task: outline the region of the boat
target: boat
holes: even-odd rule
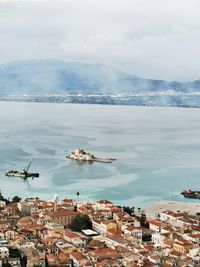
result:
[[[8,170],[5,172],[5,176],[12,176],[21,178],[26,179],[30,177],[34,178],[35,177],[39,177],[39,173],[34,173],[28,172],[29,169],[31,165],[33,160],[31,159],[28,165],[21,171],[12,170]]]
[[[73,160],[88,162],[96,162],[107,163],[111,163],[115,160],[117,159],[111,158],[98,158],[96,157],[92,154],[88,152],[84,151],[84,149],[78,148],[77,148],[73,151],[67,156],[66,157]]]
[[[189,198],[200,199],[200,191],[189,189],[185,190],[180,193],[186,198]]]

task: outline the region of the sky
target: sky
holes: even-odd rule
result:
[[[200,79],[200,0],[194,0],[71,0],[60,1],[56,0],[26,0],[22,1],[14,0],[0,0],[0,63],[17,60],[53,58],[68,61],[95,62],[111,65],[129,73],[145,78],[184,81],[196,79]]]

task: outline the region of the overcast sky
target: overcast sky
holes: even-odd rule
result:
[[[0,0],[0,63],[21,59],[44,58],[56,58],[65,60],[87,62],[99,62],[108,64],[142,77],[173,80],[190,80],[200,78],[200,0],[194,0],[81,0],[65,0],[61,1],[53,0],[40,1],[36,0],[32,1],[28,0],[22,1]]]

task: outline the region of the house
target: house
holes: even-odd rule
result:
[[[165,211],[161,212],[160,215],[160,220],[164,222],[166,222],[166,221],[172,224],[175,224],[179,218],[181,218],[185,215],[182,213],[176,212],[178,213],[168,210]]]
[[[161,232],[161,227],[163,226],[163,222],[156,220],[152,220],[148,221],[149,223],[149,229],[153,231],[154,232]]]
[[[133,236],[135,236],[141,239],[142,239],[142,227],[137,227],[130,225],[128,225],[128,227],[127,225],[125,229],[124,227],[124,234],[129,234]]]
[[[88,261],[88,260],[85,256],[78,252],[73,252],[71,253],[70,254],[70,258],[72,261],[73,267],[80,267],[85,265]]]
[[[59,264],[59,260],[58,262],[57,257],[52,254],[46,254],[46,260],[48,264],[49,267],[53,267],[60,266]]]
[[[72,222],[73,218],[75,218],[76,217],[78,213],[74,211],[66,210],[56,210],[58,211],[47,212],[45,215],[45,222],[48,226],[48,223],[54,223],[65,226],[69,226]]]
[[[5,231],[5,236],[7,240],[9,240],[14,239],[17,233],[15,232],[17,231],[12,230],[9,230]]]
[[[92,215],[94,219],[112,219],[112,211],[111,213],[110,209],[101,209],[103,210],[98,210],[93,213]]]
[[[153,242],[155,247],[161,247],[165,244],[163,243],[165,239],[166,238],[164,234],[159,233],[155,232],[157,233],[152,233],[152,242]]]
[[[0,247],[0,259],[8,258],[9,256],[9,249],[6,247]]]
[[[46,249],[46,251],[48,254],[52,254],[57,256],[59,251],[59,247],[54,244],[50,245],[48,245]]]
[[[21,228],[25,227],[29,225],[32,225],[34,223],[33,219],[29,216],[25,216],[27,217],[23,217],[18,220],[17,225],[17,226]]]
[[[111,201],[105,200],[100,200],[96,202],[95,205],[95,209],[98,210],[102,210],[107,208],[111,206],[115,206],[114,205]]]
[[[66,240],[66,241],[71,243],[76,246],[82,247],[86,246],[88,238],[80,234],[69,231],[67,233],[66,231],[63,235],[63,239]]]
[[[19,207],[22,213],[26,215],[31,215],[31,214],[36,212],[38,210],[38,206],[36,202],[34,201],[23,201],[19,203]]]
[[[6,202],[4,201],[0,201],[0,208],[4,208],[6,206]]]
[[[0,240],[5,240],[5,234],[2,232],[0,232]]]
[[[92,249],[89,254],[91,259],[92,259],[93,262],[96,262],[106,259],[116,260],[114,261],[116,262],[123,257],[121,255],[116,249],[106,248],[99,248],[97,249],[92,251]]]
[[[198,243],[200,246],[200,234],[199,233],[197,234],[189,234],[185,235],[187,234],[184,235],[184,239],[189,240],[195,243]]]
[[[161,261],[161,257],[158,255],[150,255],[149,254],[148,259],[151,263],[158,264],[160,265]]]
[[[108,230],[112,230],[111,229],[117,232],[119,228],[119,227],[118,223],[114,220],[92,220],[92,222],[93,230],[104,236],[106,236]]]
[[[118,225],[116,221],[112,220],[103,220],[102,222],[101,220],[101,225],[100,234],[104,236],[107,234],[107,231],[112,229],[112,230],[117,232],[118,228]]]
[[[19,257],[15,258],[11,257],[7,259],[6,258],[6,262],[7,262],[13,267],[21,267],[20,258]]]
[[[175,239],[173,243],[173,249],[177,252],[184,255],[190,251],[190,249],[191,249],[198,246],[198,245],[193,243],[193,242],[185,240],[181,238],[177,239]]]

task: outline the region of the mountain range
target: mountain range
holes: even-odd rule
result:
[[[169,81],[150,79],[144,79],[137,76],[126,73],[113,67],[101,64],[95,64],[71,62],[67,62],[60,60],[48,60],[33,60],[17,61],[0,65],[0,99],[5,100],[13,100],[55,102],[97,103],[106,104],[146,105],[177,106],[199,107],[200,80],[185,82]]]

